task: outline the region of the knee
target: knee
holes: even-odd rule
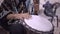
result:
[[[9,30],[12,31],[24,31],[24,29],[23,25],[19,24],[15,24],[17,25],[13,25],[9,27]]]

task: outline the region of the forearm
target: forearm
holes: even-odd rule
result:
[[[9,20],[12,19],[17,19],[22,18],[23,14],[11,14],[7,15],[7,19]]]
[[[30,14],[28,13],[22,13],[18,14],[9,14],[7,17],[7,19],[21,19],[28,16]]]

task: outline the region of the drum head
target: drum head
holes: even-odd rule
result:
[[[51,23],[46,19],[40,16],[35,15],[31,15],[33,16],[29,19],[25,19],[25,23],[29,26],[27,27],[31,27],[33,29],[40,31],[44,31],[44,32],[52,30],[53,27]]]

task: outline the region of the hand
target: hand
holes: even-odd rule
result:
[[[22,14],[15,14],[15,19],[27,19],[31,18],[31,15],[27,14],[29,13],[26,13]]]
[[[22,18],[26,19],[29,19],[31,16],[27,13],[23,13],[25,14],[11,14],[7,16],[7,19],[24,19]]]
[[[9,14],[7,17],[7,19],[22,19],[22,14]]]
[[[15,14],[15,18],[18,19],[27,19],[31,18],[31,15],[27,14],[29,13],[25,13],[23,14]]]
[[[21,16],[25,19],[27,19],[31,18],[31,15],[27,13],[21,14],[24,16]]]

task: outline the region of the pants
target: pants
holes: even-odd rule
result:
[[[26,34],[26,32],[23,26],[24,25],[18,24],[14,24],[9,27],[10,34]]]

